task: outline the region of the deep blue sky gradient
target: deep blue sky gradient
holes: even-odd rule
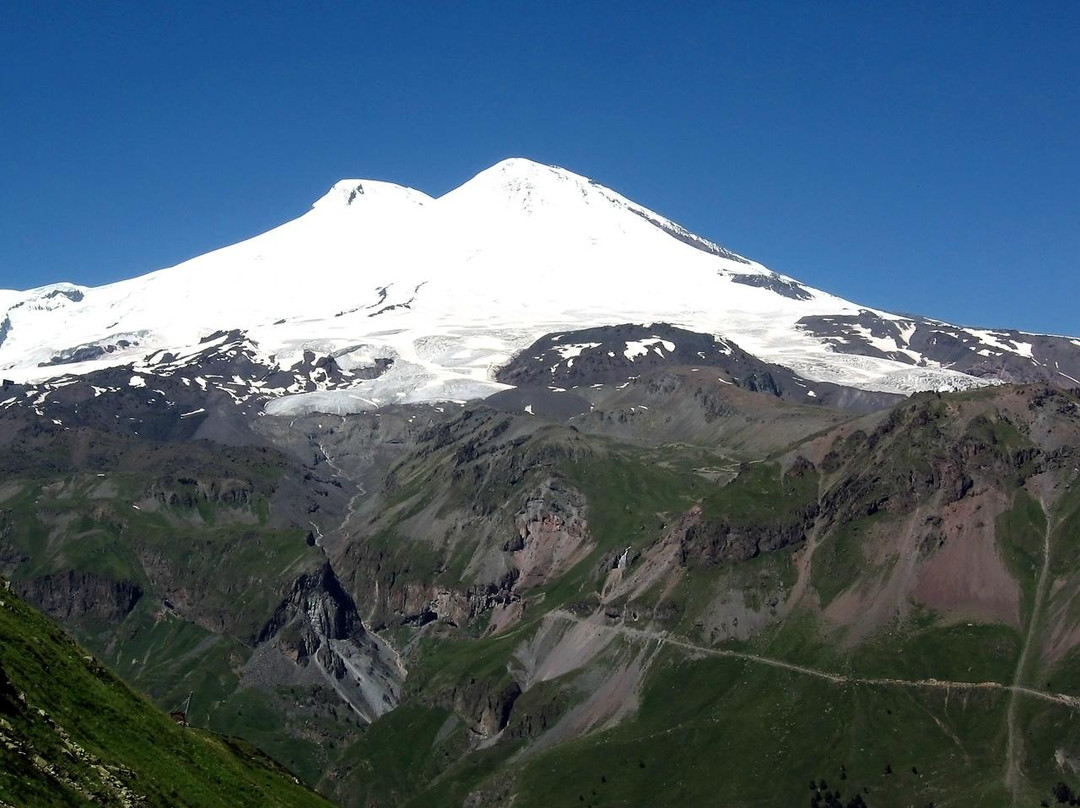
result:
[[[702,234],[784,273],[865,304],[968,323],[1080,335],[1075,299],[1080,273],[1080,2],[696,2],[180,3],[6,2],[0,5],[0,288],[25,288],[60,280],[97,284],[150,271],[251,236],[299,215],[335,181],[348,176],[387,179],[440,195],[501,158],[520,155],[586,174]]]

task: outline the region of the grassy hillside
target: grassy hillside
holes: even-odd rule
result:
[[[137,805],[142,806],[305,806],[330,805],[299,784],[294,777],[244,742],[180,726],[111,673],[47,619],[21,601],[5,584],[0,590],[0,802],[13,806]]]

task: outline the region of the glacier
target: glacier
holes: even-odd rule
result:
[[[695,234],[590,179],[556,167],[516,157],[499,163],[439,198],[393,183],[361,179],[340,180],[302,216],[253,238],[139,277],[97,287],[58,283],[26,291],[0,290],[0,322],[6,323],[0,347],[0,375],[21,384],[130,364],[135,375],[163,351],[178,357],[195,352],[208,334],[242,331],[268,362],[287,368],[309,352],[332,357],[343,368],[370,366],[375,358],[393,359],[389,372],[339,389],[288,395],[268,403],[268,412],[282,415],[315,409],[345,413],[396,403],[469,400],[506,388],[493,380],[495,370],[544,334],[604,325],[663,322],[730,340],[761,359],[788,367],[808,379],[885,392],[967,389],[995,382],[954,370],[897,340],[881,343],[902,353],[901,359],[839,351],[834,343],[800,324],[802,318],[874,315],[911,334],[905,317],[859,305],[784,276]],[[967,333],[995,350],[1031,356],[1031,346],[972,328]]]

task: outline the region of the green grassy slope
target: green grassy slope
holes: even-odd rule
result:
[[[124,684],[58,628],[5,588],[0,590],[0,801],[15,806],[139,805],[154,806],[316,806],[329,804],[300,785],[293,776],[243,742],[181,726]]]

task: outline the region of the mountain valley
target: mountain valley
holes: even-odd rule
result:
[[[747,805],[991,806],[1052,804],[1080,778],[1080,339],[958,326],[861,307],[767,270],[586,179],[562,170],[513,159],[439,199],[386,183],[342,181],[301,220],[174,268],[96,290],[66,285],[0,294],[0,571],[17,595],[61,624],[100,661],[167,711],[189,700],[192,725],[254,746],[334,803],[345,806]]]

